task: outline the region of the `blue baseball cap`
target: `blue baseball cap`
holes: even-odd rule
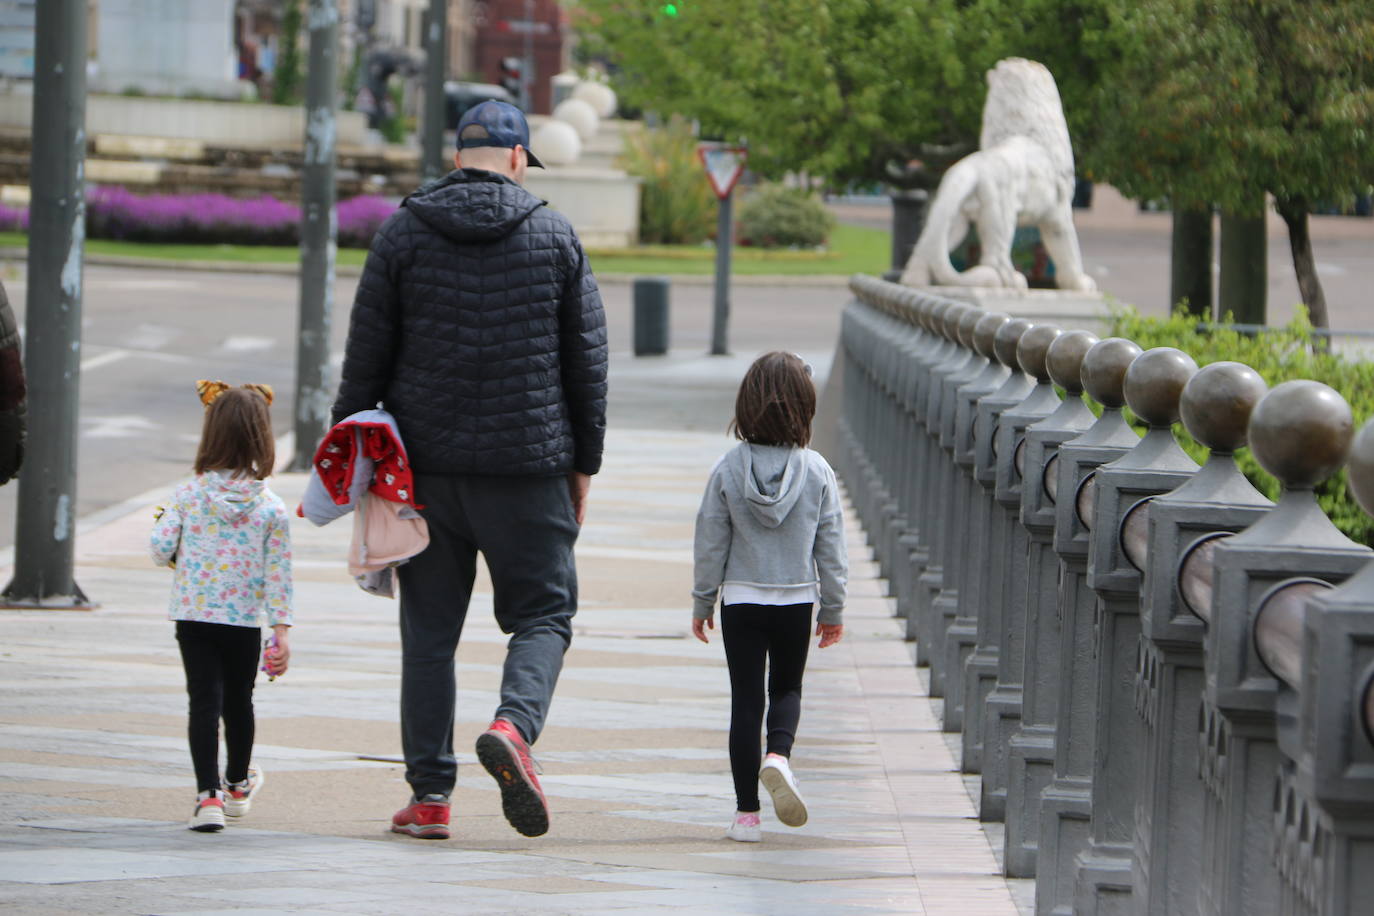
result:
[[[456,129],[456,141],[459,149],[483,147],[512,148],[518,145],[526,150],[529,165],[543,169],[543,164],[529,148],[529,130],[527,121],[520,109],[506,102],[495,100],[486,100],[472,107],[463,114]]]

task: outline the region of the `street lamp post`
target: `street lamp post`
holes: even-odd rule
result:
[[[448,172],[443,155],[443,140],[446,118],[446,98],[444,88],[446,65],[447,37],[447,0],[430,0],[425,33],[426,61],[423,148],[423,180],[428,181],[440,177]]]
[[[87,0],[45,0],[37,5],[32,127],[30,228],[29,232],[26,359],[28,376],[29,430],[26,464],[19,478],[14,574],[0,601],[10,607],[81,608],[93,606],[74,581],[77,434],[85,217],[84,183],[87,26]]]

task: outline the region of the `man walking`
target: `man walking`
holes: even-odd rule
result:
[[[393,817],[392,831],[438,840],[449,837],[449,798],[457,778],[452,743],[455,706],[454,657],[472,590],[478,552],[483,554],[493,583],[495,619],[509,638],[496,718],[476,742],[477,757],[501,787],[504,814],[519,833],[535,837],[548,831],[548,809],[528,751],[540,734],[570,636],[577,595],[573,547],[585,513],[590,478],[600,467],[605,425],[607,348],[603,304],[582,248],[569,222],[521,187],[527,166],[543,166],[528,148],[528,127],[522,112],[507,103],[487,101],[467,111],[457,127],[457,170],[415,191],[380,228],[372,243],[353,308],[333,422],[380,403],[395,416],[415,475],[415,495],[431,534],[428,548],[398,569],[402,647],[401,730],[412,802]]]

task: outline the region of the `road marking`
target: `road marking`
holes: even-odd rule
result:
[[[221,345],[222,350],[232,352],[246,352],[266,350],[271,349],[276,343],[275,339],[247,336],[235,336],[225,339]]]
[[[142,416],[132,415],[119,415],[92,419],[91,426],[82,433],[89,438],[137,438],[152,430],[160,429],[159,425]]]
[[[116,349],[83,360],[80,367],[83,372],[120,361],[132,355],[131,351],[120,349]]]

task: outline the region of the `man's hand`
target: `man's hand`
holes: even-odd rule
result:
[[[842,638],[844,628],[842,624],[826,624],[818,623],[815,633],[821,638],[817,647],[822,649],[838,643]]]
[[[692,621],[692,631],[695,637],[704,643],[708,643],[709,639],[705,632],[707,628],[714,629],[714,622],[713,617],[705,618],[696,618],[694,617]]]
[[[580,527],[584,523],[587,501],[591,480],[590,475],[575,471],[568,473],[568,484],[577,523]]]

